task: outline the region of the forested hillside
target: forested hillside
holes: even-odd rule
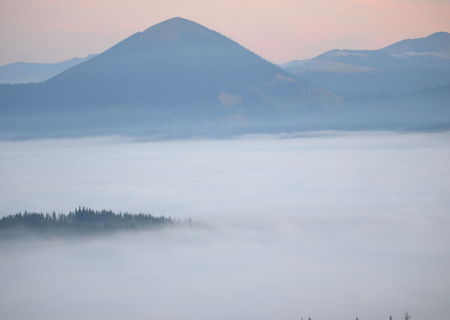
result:
[[[0,219],[0,233],[6,232],[29,231],[39,233],[53,233],[57,232],[80,233],[92,233],[125,230],[135,230],[152,229],[174,225],[178,222],[169,217],[159,216],[155,216],[143,213],[138,214],[124,213],[115,213],[109,210],[96,211],[89,208],[79,207],[74,211],[67,214],[47,213],[24,212],[6,216]]]

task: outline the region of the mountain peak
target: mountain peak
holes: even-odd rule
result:
[[[193,105],[197,108],[207,108],[203,112],[229,112],[222,110],[222,106],[237,105],[251,109],[255,106],[262,105],[269,110],[276,105],[290,105],[290,100],[276,100],[278,95],[282,96],[288,92],[293,95],[309,95],[310,84],[290,77],[290,74],[265,60],[228,38],[195,22],[179,17],[175,17],[157,24],[143,31],[134,34],[92,59],[66,71],[42,84],[42,95],[47,97],[47,93],[65,91],[70,98],[60,97],[69,105],[81,105],[103,107],[120,104],[131,105],[146,105],[150,108],[174,107]],[[220,109],[213,111],[209,106],[216,106]],[[311,96],[317,96],[314,91]]]
[[[192,21],[182,17],[178,16],[175,17],[171,18],[170,18],[163,21],[160,23],[196,23]]]
[[[450,33],[446,32],[436,32],[432,34],[427,37],[427,38],[442,39],[446,39],[450,38]]]
[[[169,41],[178,39],[181,35],[185,34],[208,35],[210,36],[217,33],[193,21],[180,17],[174,17],[161,22],[152,26],[141,32],[141,37],[145,38],[160,39],[158,40]]]
[[[405,55],[409,56],[412,53],[417,53],[438,56],[446,58],[450,58],[450,34],[446,32],[437,32],[423,38],[408,39],[397,42],[382,49],[384,51],[390,54],[399,55]]]
[[[192,26],[196,26],[204,28],[204,27],[197,23],[193,21],[186,19],[182,17],[174,17],[169,19],[168,19],[158,23],[146,29],[146,31],[152,29],[152,28],[171,27],[181,27]]]

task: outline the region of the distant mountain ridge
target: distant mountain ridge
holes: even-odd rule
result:
[[[331,68],[327,69],[326,65],[319,64],[319,62],[325,63],[331,61],[338,63],[341,59],[343,64],[348,61],[347,65],[349,68],[348,72],[357,71],[357,69],[353,70],[351,69],[359,64],[355,62],[348,59],[351,57],[363,57],[367,58],[376,57],[388,59],[395,57],[428,56],[439,58],[446,58],[450,59],[450,33],[444,32],[437,32],[423,38],[401,40],[400,41],[377,50],[362,50],[336,49],[330,50],[315,57],[310,59],[300,60],[295,60],[280,66],[295,73],[311,71],[330,72],[336,71]],[[359,63],[364,64],[376,63],[369,60]],[[371,71],[370,66],[368,70],[362,69],[359,71]],[[390,60],[391,64],[394,61],[398,62],[399,60]],[[378,64],[383,66],[383,60]],[[342,69],[343,73],[347,70]]]
[[[443,57],[445,46],[435,44],[448,38],[440,33],[427,40],[439,54],[428,54],[432,51],[414,41],[385,49],[394,53],[381,50],[333,50],[307,61],[296,62],[280,68],[219,33],[187,19],[176,17],[157,24],[141,32],[137,32],[104,52],[76,65],[41,83],[8,85],[0,85],[0,138],[8,139],[62,136],[121,134],[158,137],[220,137],[244,133],[310,130],[350,130],[440,128],[450,126],[449,88],[450,60]],[[421,47],[421,54],[410,54],[412,49]]]
[[[254,89],[258,88],[263,90],[263,86],[278,79],[289,78],[290,74],[256,55],[220,34],[191,21],[178,17],[163,22],[135,34],[117,44],[103,53],[88,61],[64,72],[46,82],[42,87],[57,90],[63,87],[71,86],[72,94],[71,103],[88,104],[149,103],[153,104],[220,103],[220,93],[239,96],[241,100],[246,99],[250,101],[260,98]],[[298,81],[300,87],[310,87],[308,83]],[[95,97],[89,93],[95,85]]]
[[[70,68],[91,58],[96,55],[90,55],[82,58],[74,58],[59,62],[53,63],[43,63],[21,62],[17,62],[0,66],[0,84],[15,84],[35,82],[42,82]]]
[[[408,39],[400,41],[381,49],[383,51],[391,54],[398,55],[408,55],[427,54],[450,59],[450,33],[446,32],[437,32],[423,38],[412,39]]]
[[[24,114],[29,119],[34,115],[41,120],[46,117],[55,119],[52,125],[45,125],[55,129],[65,123],[64,129],[80,130],[76,125],[92,126],[117,130],[140,127],[144,130],[158,131],[162,128],[199,127],[247,126],[272,119],[280,114],[280,110],[293,110],[312,105],[321,105],[338,97],[327,91],[316,87],[262,58],[221,34],[187,19],[176,17],[157,24],[143,31],[134,34],[102,53],[67,70],[42,83],[26,85],[0,86],[0,110],[6,115],[13,117]],[[4,125],[12,129],[13,124],[9,122]],[[37,127],[39,123],[33,122],[30,126]]]
[[[438,32],[423,38],[402,40],[386,47],[376,50],[331,50],[309,60],[299,60],[283,65],[286,70],[301,76],[315,84],[346,96],[374,94],[405,94],[450,84],[450,34],[446,32]]]

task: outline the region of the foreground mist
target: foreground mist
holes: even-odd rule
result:
[[[118,138],[0,142],[0,213],[4,215],[20,211],[68,211],[78,205],[122,211],[143,212],[180,218],[190,217],[205,224],[200,228],[179,228],[77,239],[31,237],[17,241],[1,241],[0,246],[0,308],[3,319],[298,319],[389,319],[401,319],[407,309],[414,319],[447,319],[449,313],[450,287],[450,133],[361,133],[347,134],[330,132],[308,137],[249,136],[233,141],[135,142]]]

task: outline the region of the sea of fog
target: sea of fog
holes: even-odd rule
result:
[[[191,217],[203,225],[193,228],[183,227],[151,232],[122,233],[109,236],[81,238],[27,238],[0,241],[0,319],[61,319],[167,319],[226,320],[272,319],[350,320],[401,319],[407,310],[414,319],[448,320],[450,311],[450,133],[323,132],[295,136],[246,136],[235,140],[156,141],[135,141],[121,137],[16,141],[0,141],[0,216],[22,211],[67,212],[79,206],[119,211],[144,212],[181,218]]]

